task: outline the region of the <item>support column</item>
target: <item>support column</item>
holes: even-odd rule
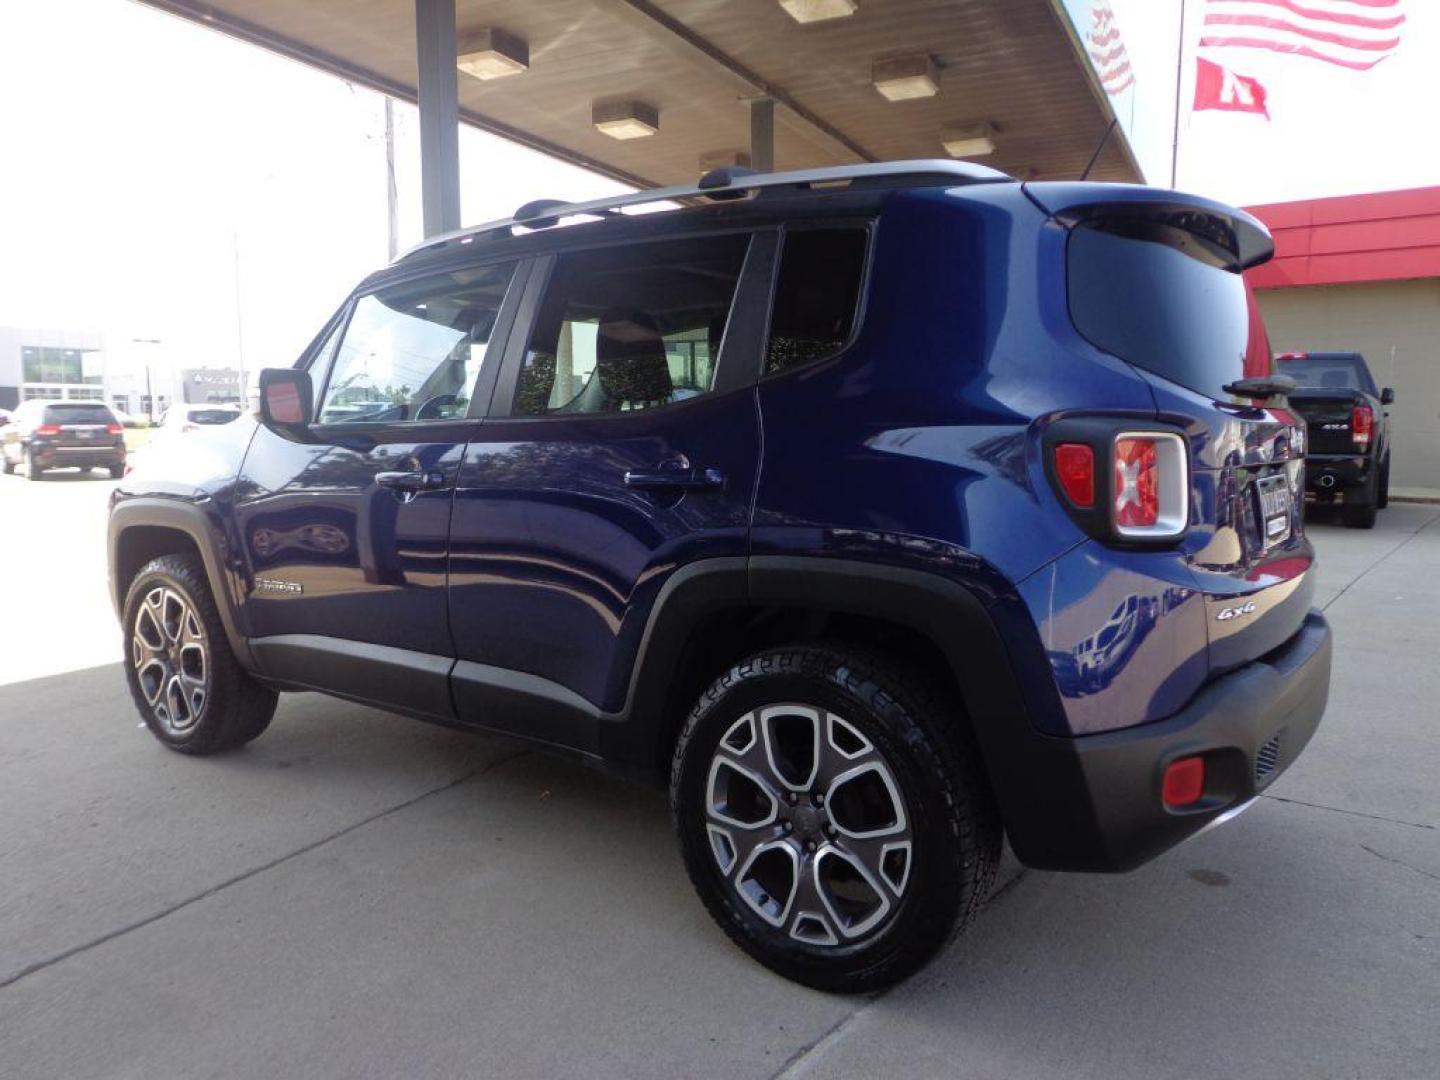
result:
[[[774,101],[769,98],[757,98],[750,101],[751,159],[751,167],[759,172],[766,173],[774,171]]]
[[[423,223],[426,238],[461,227],[458,149],[458,102],[455,0],[415,0]]]

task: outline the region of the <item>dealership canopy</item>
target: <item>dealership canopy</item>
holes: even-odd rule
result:
[[[1058,0],[440,0],[145,0],[152,5],[420,105],[426,233],[459,225],[456,122],[468,123],[640,187],[693,181],[710,166],[733,164],[782,169],[949,155],[972,158],[1021,178],[1078,178],[1113,120],[1110,104]],[[1138,180],[1141,173],[1118,127],[1092,169],[1097,179]]]

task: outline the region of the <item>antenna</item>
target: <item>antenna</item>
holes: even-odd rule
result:
[[[1087,165],[1080,178],[1081,182],[1086,180],[1097,162],[1118,122],[1118,118],[1112,118],[1094,151]]]

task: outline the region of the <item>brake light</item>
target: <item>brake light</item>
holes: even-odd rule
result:
[[[1374,424],[1374,415],[1372,407],[1361,404],[1353,406],[1351,419],[1352,437],[1355,446],[1362,449],[1368,446],[1371,440]]]
[[[1186,444],[1180,436],[1168,433],[1122,432],[1114,437],[1113,464],[1111,483],[1111,521],[1116,532],[1127,538],[1174,538],[1184,533],[1189,521],[1189,489]]]
[[[60,425],[50,424],[43,424],[37,426],[34,430],[34,434],[45,436],[52,436],[59,435],[61,430]]]
[[[1280,361],[1288,361],[1303,360],[1308,358],[1308,353],[1300,352],[1288,352],[1278,354],[1276,359]]]
[[[123,434],[123,427],[119,424],[115,423],[111,423],[106,425],[106,432],[110,435],[119,435]]]
[[[1158,456],[1154,439],[1139,437],[1123,437],[1116,439],[1114,461],[1114,518],[1116,525],[1124,527],[1150,527],[1155,525],[1159,518]]]
[[[1079,508],[1093,508],[1095,497],[1094,452],[1090,446],[1082,443],[1062,443],[1055,446],[1053,456],[1055,475],[1060,486],[1073,505]]]
[[[1205,762],[1203,757],[1193,756],[1172,761],[1164,770],[1162,786],[1162,800],[1167,807],[1176,808],[1188,806],[1200,801],[1204,794],[1205,776]]]

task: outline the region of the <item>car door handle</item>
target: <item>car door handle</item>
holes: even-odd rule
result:
[[[382,471],[375,475],[375,484],[390,489],[405,492],[433,491],[443,489],[446,485],[445,473],[438,471]]]
[[[641,489],[703,490],[717,489],[724,487],[724,476],[722,471],[716,468],[696,468],[672,469],[628,470],[624,475],[624,482],[629,487]]]

